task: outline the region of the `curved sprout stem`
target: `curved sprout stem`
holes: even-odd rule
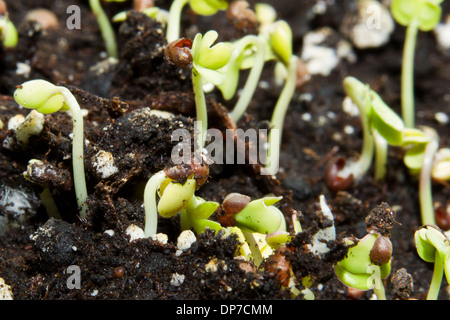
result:
[[[256,56],[255,61],[252,67],[247,79],[241,95],[236,104],[234,108],[230,114],[230,117],[236,122],[241,118],[248,106],[254,93],[256,88],[262,71],[264,66],[265,60],[264,46],[258,37],[253,35],[248,35],[240,41],[236,50],[237,52],[241,53],[247,46],[252,45],[256,47]]]
[[[294,55],[289,60],[287,77],[285,85],[275,106],[271,121],[271,128],[268,139],[267,161],[265,167],[266,172],[273,175],[278,168],[274,163],[278,163],[280,154],[282,134],[285,117],[289,105],[296,88],[297,70],[297,65],[298,57]],[[273,141],[273,131],[278,135],[276,141]]]
[[[145,220],[145,224],[144,231],[145,237],[150,237],[156,234],[157,230],[158,210],[157,212],[156,194],[159,187],[166,177],[164,171],[162,170],[152,176],[148,181],[144,190],[144,200]]]
[[[374,138],[369,121],[369,117],[368,113],[371,107],[370,94],[370,90],[368,86],[364,86],[364,92],[358,85],[352,85],[350,77],[345,86],[346,92],[351,99],[359,109],[363,133],[363,141],[361,154],[358,160],[346,166],[339,175],[346,176],[352,173],[355,180],[359,180],[369,169],[373,161],[374,147]],[[382,155],[380,152],[378,156]]]
[[[169,43],[176,40],[180,37],[180,24],[181,14],[184,7],[189,1],[190,0],[174,0],[171,5],[169,11],[169,19],[167,24],[166,37],[167,42]]]
[[[58,92],[64,96],[65,102],[72,114],[73,122],[73,131],[72,152],[73,172],[74,186],[76,194],[77,203],[80,210],[80,215],[83,219],[87,214],[87,191],[84,167],[84,128],[83,119],[79,104],[76,99],[70,91],[70,90],[64,87],[58,87]]]
[[[415,124],[414,103],[414,61],[416,42],[419,22],[414,18],[407,28],[403,54],[403,58],[401,76],[401,95],[402,117],[406,127],[414,128]]]
[[[427,296],[427,300],[437,300],[441,285],[444,272],[444,268],[443,266],[444,264],[441,258],[440,254],[438,250],[436,250],[435,253],[435,257],[433,274],[432,279],[429,290]]]
[[[422,166],[420,173],[419,180],[419,195],[421,215],[422,225],[435,225],[436,223],[434,213],[434,209],[432,197],[432,179],[431,174],[433,162],[434,157],[439,147],[439,143],[438,138],[436,133],[433,129],[429,128],[425,128],[425,133],[430,137],[430,141],[427,145],[424,152]]]
[[[95,15],[101,31],[102,37],[105,43],[106,50],[109,56],[118,59],[118,53],[116,41],[114,31],[108,17],[103,9],[101,5],[100,0],[88,0],[92,11]]]

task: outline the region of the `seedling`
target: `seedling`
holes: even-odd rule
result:
[[[286,224],[283,213],[277,208],[272,206],[283,198],[281,197],[266,197],[251,201],[250,197],[236,193],[231,193],[226,197],[222,203],[218,218],[223,227],[238,227],[244,236],[252,253],[255,264],[259,266],[263,259],[259,246],[254,234],[273,234],[279,231],[286,232]]]
[[[167,42],[169,43],[176,40],[180,38],[180,26],[181,14],[183,9],[185,5],[189,4],[192,10],[196,13],[200,15],[208,16],[216,14],[220,10],[226,10],[228,7],[228,0],[174,0],[171,5],[169,11],[169,20],[167,25],[166,38]]]
[[[178,166],[162,170],[152,176],[148,181],[144,190],[144,199],[145,221],[144,233],[146,237],[151,237],[156,234],[157,230],[158,214],[165,218],[173,217],[184,209],[190,204],[190,210],[194,209],[200,206],[200,200],[194,199],[195,191],[199,188],[206,182],[208,175],[208,171],[206,166],[193,164],[192,166]],[[199,219],[205,219],[206,213],[203,213]],[[208,209],[211,207],[205,206],[197,209]],[[185,226],[190,224],[189,220],[185,220]],[[161,198],[157,203],[157,194]],[[194,211],[195,215],[198,212]]]
[[[79,104],[68,88],[56,86],[51,83],[44,80],[30,80],[18,86],[14,93],[14,98],[18,104],[26,108],[33,109],[41,113],[46,114],[53,113],[59,111],[65,111],[70,110],[72,115],[73,123],[73,137],[72,150],[73,172],[74,185],[76,194],[77,201],[80,212],[80,217],[84,218],[87,214],[88,207],[86,202],[87,198],[87,192],[84,168],[84,144],[83,119]]]
[[[118,52],[115,34],[111,24],[107,15],[103,9],[101,5],[101,0],[89,0],[89,4],[92,11],[96,17],[97,21],[99,25],[103,40],[104,40],[107,53],[110,57],[117,59],[118,57]],[[111,2],[123,2],[127,0],[105,0]]]
[[[338,278],[346,285],[353,288],[366,291],[372,289],[377,296],[378,300],[386,300],[384,287],[382,280],[387,278],[390,275],[391,267],[392,245],[388,237],[375,233],[370,233],[356,243],[350,239],[346,240],[349,246],[354,245],[349,250],[346,258],[335,265],[335,272]]]
[[[268,37],[273,55],[275,56],[278,62],[278,66],[280,66],[287,70],[285,84],[275,106],[270,123],[271,127],[268,138],[267,163],[266,161],[265,169],[268,174],[275,174],[278,168],[280,153],[283,128],[286,113],[293,95],[295,93],[297,77],[297,69],[298,57],[293,54],[292,41],[292,31],[288,24],[284,20],[280,20],[273,23],[268,29]]]
[[[221,85],[226,81],[226,76],[221,68],[225,67],[231,56],[231,49],[229,45],[225,43],[219,43],[213,46],[212,45],[218,37],[218,33],[212,30],[203,35],[198,33],[192,42],[188,39],[179,39],[172,42],[167,46],[165,53],[166,60],[181,67],[186,68],[192,67],[192,80],[196,106],[196,113],[197,119],[200,123],[200,127],[197,136],[195,145],[198,151],[202,150],[205,144],[208,125],[206,102],[203,87],[203,83],[211,83],[217,86]]]
[[[242,92],[235,106],[229,116],[236,122],[241,118],[248,106],[255,91],[265,63],[265,48],[264,44],[258,36],[251,35],[247,35],[232,44],[232,54],[227,64],[224,68],[226,75],[226,82],[218,86],[225,100],[231,99],[235,94],[239,80],[240,70],[251,67],[251,69]],[[243,65],[246,60],[246,66]]]
[[[425,226],[415,232],[415,242],[417,251],[419,255],[424,261],[434,263],[434,270],[430,286],[427,297],[428,300],[437,300],[444,272],[447,280],[450,284],[450,242],[446,235],[436,228],[432,226]]]
[[[0,40],[5,48],[13,48],[17,45],[18,41],[18,33],[16,28],[13,22],[9,19],[8,14],[6,10],[6,5],[2,2],[4,6],[4,11],[6,12],[0,12]]]
[[[402,116],[406,126],[410,128],[415,128],[414,97],[414,60],[417,34],[419,29],[424,32],[432,30],[439,23],[442,11],[440,4],[445,0],[393,0],[391,6],[391,11],[394,19],[400,24],[407,27],[403,55],[401,81],[401,94]]]
[[[361,154],[357,161],[347,162],[342,158],[328,166],[326,172],[325,180],[328,187],[333,190],[346,189],[353,183],[359,181],[370,168],[372,164],[375,151],[375,177],[378,181],[384,179],[386,173],[387,151],[388,145],[398,146],[404,143],[404,125],[402,119],[386,105],[379,95],[357,79],[353,77],[346,77],[343,82],[345,92],[358,107],[363,131],[363,142]]]

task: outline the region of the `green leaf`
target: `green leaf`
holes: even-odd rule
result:
[[[293,239],[293,238],[294,237],[287,232],[281,231],[276,232],[271,234],[268,234],[265,239],[267,243],[271,248],[276,249],[285,244],[289,242]]]
[[[9,48],[15,48],[18,42],[18,34],[17,30],[15,26],[8,18],[3,16],[4,17],[0,17],[1,21],[0,22],[0,27],[3,23],[3,31],[1,27],[0,28],[0,39],[2,39],[3,45],[4,47]]]
[[[279,231],[286,231],[286,225],[283,213],[277,208],[272,205],[279,201],[283,197],[268,197],[251,201],[246,207],[234,216],[236,226],[250,232],[255,232],[265,234],[270,234]]]
[[[414,175],[419,173],[422,167],[424,154],[426,148],[426,144],[419,144],[409,149],[405,152],[405,155],[403,160],[405,165],[409,169],[410,173]]]
[[[382,137],[386,139],[389,144],[394,146],[398,146],[402,144],[403,138],[404,123],[402,119],[384,102],[378,94],[371,90],[370,93],[372,105],[371,114],[372,120],[372,124]]]
[[[391,261],[393,260],[389,260],[389,262],[380,266],[380,278],[382,279],[386,279],[390,275],[391,269]]]
[[[391,11],[394,18],[398,23],[404,26],[410,25],[413,21],[417,21],[419,29],[423,31],[431,31],[439,22],[441,17],[442,11],[440,4],[443,1],[421,0],[393,0],[391,6]]]
[[[216,233],[223,228],[222,227],[219,223],[209,220],[195,220],[193,223],[193,227],[195,232],[199,234],[205,232],[206,228],[208,228],[215,231]]]
[[[274,23],[269,33],[269,37],[272,45],[272,48],[275,53],[285,65],[289,65],[289,60],[293,53],[292,42],[292,31],[290,27],[286,21],[281,20]]]
[[[438,250],[439,254],[443,257],[449,252],[448,244],[444,235],[438,230],[431,226],[427,226],[420,229],[421,230],[416,231],[414,236],[415,240],[416,248],[419,255],[424,261],[429,262],[434,262],[436,250]]]
[[[346,285],[353,288],[365,291],[373,288],[373,282],[370,275],[366,273],[362,274],[354,274],[349,272],[343,267],[338,263],[335,267],[335,272],[338,278]]]
[[[377,235],[375,234],[368,234],[358,242],[356,246],[351,247],[348,251],[347,257],[340,261],[339,264],[349,272],[353,274],[366,274],[368,266],[372,264],[370,260],[370,252],[374,245]]]
[[[196,13],[201,15],[208,16],[216,14],[218,10],[226,10],[228,7],[228,1],[224,0],[190,0],[190,6]]]
[[[231,54],[231,46],[227,43],[219,43],[213,46],[211,45],[218,39],[218,34],[215,30],[210,30],[202,37],[195,36],[192,48],[199,46],[199,50],[194,53],[193,58],[195,63],[201,66],[212,70],[216,70],[221,68],[225,66],[230,58]]]
[[[65,100],[62,94],[59,93],[58,87],[47,81],[38,79],[39,80],[31,80],[24,83],[15,90],[14,94],[14,98],[17,103],[26,108],[34,109],[44,114],[54,113],[62,109],[67,110],[67,105],[65,105]]]
[[[216,210],[219,206],[220,204],[216,202],[210,201],[204,201],[204,202],[200,204],[195,208],[194,213],[194,217],[198,219],[208,219]]]
[[[195,193],[196,183],[195,179],[189,179],[183,184],[173,182],[169,183],[164,189],[161,198],[158,203],[158,211],[160,215],[166,218],[171,217],[175,215],[180,211],[186,207],[191,199]]]
[[[277,13],[273,6],[263,3],[256,3],[255,6],[255,12],[257,20],[260,24],[265,25],[269,25],[275,22],[277,14]]]

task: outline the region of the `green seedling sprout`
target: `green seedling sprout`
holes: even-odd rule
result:
[[[18,42],[18,33],[16,28],[12,21],[9,18],[7,14],[0,16],[0,40],[5,48],[15,48]]]
[[[238,227],[241,231],[251,251],[255,263],[258,267],[263,260],[259,243],[256,238],[255,234],[273,234],[279,231],[286,232],[286,224],[283,213],[273,205],[282,199],[282,197],[266,197],[250,201],[250,197],[235,193],[231,193],[226,197],[222,203],[220,213],[218,217],[223,227]]]
[[[391,4],[391,11],[394,18],[399,24],[407,27],[406,32],[403,55],[401,79],[401,95],[402,117],[407,127],[414,128],[415,124],[414,103],[414,59],[417,35],[419,29],[425,32],[432,30],[439,23],[442,10],[440,4],[444,0],[393,0]]]
[[[147,237],[152,237],[157,233],[158,214],[165,218],[170,218],[185,210],[188,205],[190,205],[189,210],[195,214],[195,219],[199,214],[199,218],[194,221],[207,219],[206,214],[211,215],[215,209],[211,213],[211,203],[204,204],[201,198],[195,198],[195,191],[201,187],[206,181],[209,174],[209,170],[207,166],[194,163],[186,166],[181,165],[167,168],[156,173],[148,181],[144,190],[144,200],[145,220],[144,235]],[[191,226],[191,222],[185,219],[185,225]],[[156,200],[159,195],[159,202]]]
[[[418,255],[426,262],[434,263],[434,270],[430,286],[427,297],[427,300],[436,300],[438,297],[444,272],[447,280],[450,284],[450,243],[448,238],[439,230],[433,226],[425,226],[415,232],[415,242]]]
[[[116,59],[118,58],[118,52],[115,34],[111,24],[107,15],[101,5],[101,0],[89,0],[89,4],[92,11],[96,17],[101,33],[103,39],[105,43],[106,50],[108,55],[109,56]],[[105,0],[111,2],[123,2],[127,0]]]
[[[41,113],[46,114],[53,113],[59,111],[65,111],[70,110],[72,115],[73,123],[73,137],[72,150],[73,172],[74,186],[78,205],[80,212],[80,217],[84,218],[87,214],[88,207],[86,202],[87,198],[87,192],[84,167],[84,143],[83,120],[79,104],[68,88],[53,85],[53,84],[44,80],[30,80],[17,87],[14,93],[14,98],[17,103],[26,108],[33,109]]]
[[[208,16],[216,14],[220,10],[226,10],[228,7],[228,0],[174,0],[171,5],[169,11],[169,19],[167,24],[166,37],[167,42],[169,43],[176,40],[180,38],[180,26],[181,14],[183,9],[185,5],[189,4],[192,10],[198,14],[204,16]]]
[[[195,147],[199,153],[203,148],[205,144],[208,125],[207,110],[203,85],[210,82],[216,86],[222,85],[226,80],[226,75],[222,69],[228,62],[231,56],[231,49],[229,44],[225,43],[218,43],[212,46],[218,37],[218,33],[212,29],[203,35],[198,33],[192,42],[188,39],[179,39],[172,42],[166,47],[165,54],[165,58],[168,62],[184,68],[192,68],[192,81],[196,107],[196,114],[197,120],[200,124],[199,131],[197,135]]]
[[[350,287],[365,291],[372,289],[379,300],[386,300],[384,287],[382,280],[389,276],[391,268],[392,244],[388,238],[377,233],[370,233],[356,243],[352,240],[347,241],[349,245],[354,245],[349,250],[346,257],[335,265],[335,272],[338,278],[346,285]]]
[[[267,154],[268,156],[265,168],[268,174],[275,174],[278,168],[281,146],[281,141],[285,117],[291,100],[295,92],[297,77],[297,69],[298,57],[293,54],[292,41],[292,31],[288,24],[282,20],[273,23],[268,32],[272,50],[278,61],[287,71],[286,79],[284,86],[275,106],[270,123],[271,127],[268,138],[268,147]]]
[[[201,125],[200,133],[198,135],[198,141],[196,145],[202,149],[204,147],[206,139],[206,131],[208,126],[205,96],[203,89],[203,83],[211,83],[218,86],[224,83],[226,79],[226,76],[218,70],[224,67],[231,57],[231,50],[229,45],[225,43],[219,43],[213,46],[212,45],[218,37],[218,33],[215,31],[208,31],[203,37],[199,32],[194,39],[192,46],[192,56],[193,60],[192,79],[196,105],[196,109],[197,121],[200,121]]]
[[[240,69],[251,67],[251,70],[241,94],[235,106],[229,116],[236,122],[241,118],[248,106],[257,86],[265,61],[265,48],[264,44],[258,36],[252,35],[247,35],[232,44],[232,54],[227,64],[224,68],[226,73],[226,82],[218,86],[225,100],[231,99],[234,95],[238,86]],[[247,61],[252,60],[250,66],[243,67],[244,60]]]
[[[349,162],[343,161],[343,164],[339,164],[339,169],[335,163],[327,168],[326,177],[327,185],[333,189],[346,188],[352,181],[357,181],[363,177],[371,167],[375,152],[375,178],[378,180],[383,180],[386,174],[387,154],[388,145],[399,146],[404,142],[403,139],[404,125],[402,119],[391,109],[386,104],[377,93],[372,90],[366,85],[354,77],[345,77],[343,84],[346,93],[359,109],[363,132],[363,143],[360,157],[357,161]]]
[[[144,200],[145,220],[144,235],[147,237],[153,237],[157,232],[157,227],[158,213],[165,218],[173,217],[186,207],[194,195],[196,188],[196,181],[192,178],[187,179],[184,184],[174,181],[167,176],[165,171],[161,170],[149,179],[144,190]],[[157,202],[156,194],[159,194],[160,198],[159,202]]]

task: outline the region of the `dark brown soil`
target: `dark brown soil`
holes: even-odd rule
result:
[[[143,186],[150,176],[170,164],[171,150],[176,143],[171,141],[171,131],[180,127],[193,129],[195,106],[189,72],[166,63],[162,54],[166,44],[162,25],[136,12],[124,23],[115,25],[120,51],[118,65],[110,65],[105,60],[103,44],[94,16],[89,12],[88,1],[71,1],[82,8],[82,30],[66,29],[66,4],[60,1],[6,1],[10,14],[21,35],[17,49],[0,51],[0,118],[5,125],[16,114],[28,114],[29,110],[19,109],[12,96],[16,86],[28,80],[41,78],[68,87],[88,114],[85,118],[85,133],[88,143],[85,153],[89,199],[89,214],[85,220],[78,219],[71,177],[71,119],[64,113],[46,115],[44,131],[25,148],[7,149],[0,146],[0,216],[16,219],[7,200],[9,190],[21,191],[23,200],[31,203],[25,214],[30,217],[0,237],[0,275],[11,288],[15,299],[201,299],[291,299],[291,294],[280,284],[280,272],[258,271],[233,257],[238,244],[233,237],[224,238],[209,231],[197,236],[197,242],[187,251],[178,256],[176,243],[180,230],[178,218],[160,219],[158,231],[170,236],[167,246],[145,238],[130,243],[125,231],[131,223],[144,227]],[[366,215],[384,202],[397,213],[390,233],[393,246],[392,275],[403,268],[412,276],[414,287],[413,298],[423,299],[426,295],[434,266],[418,258],[414,243],[414,232],[421,225],[416,180],[410,176],[402,161],[402,150],[390,147],[388,175],[384,183],[374,181],[372,171],[357,184],[344,192],[331,193],[324,183],[324,170],[330,154],[348,157],[356,156],[361,148],[361,127],[359,119],[342,111],[342,78],[352,75],[369,84],[395,111],[399,112],[401,59],[405,29],[397,25],[389,43],[378,49],[355,51],[358,60],[354,63],[343,60],[329,76],[314,76],[295,93],[286,117],[279,171],[276,178],[259,175],[259,167],[248,165],[211,165],[209,181],[197,193],[205,199],[220,202],[231,192],[239,192],[257,198],[269,193],[284,196],[280,207],[288,218],[294,209],[301,213],[303,231],[287,249],[276,254],[278,261],[288,260],[297,278],[312,276],[315,280],[311,288],[317,300],[350,299],[346,287],[334,276],[333,265],[345,255],[345,249],[337,243],[330,244],[333,250],[321,260],[302,249],[313,234],[323,226],[317,216],[319,195],[324,194],[334,215],[338,234],[360,238],[366,234]],[[450,54],[438,50],[434,34],[420,32],[416,54],[416,92],[417,124],[431,126],[439,132],[441,147],[450,147],[449,125],[435,121],[436,112],[449,113]],[[337,1],[324,14],[311,18],[311,9],[317,1],[268,0],[277,10],[278,17],[287,20],[294,30],[294,51],[300,55],[303,35],[325,25],[338,31],[344,14],[352,6],[353,0]],[[281,89],[273,83],[273,65],[268,64],[263,73],[263,80],[269,84],[268,88],[259,87],[245,117],[238,125],[244,128],[260,128],[266,125]],[[49,218],[39,194],[44,188],[23,178],[29,159],[40,159],[57,172],[46,181],[61,214],[59,218]],[[211,29],[218,30],[221,40],[231,40],[239,34],[222,12],[213,17],[198,17],[187,9],[182,20],[184,29],[193,34]],[[231,128],[226,111],[235,101],[224,101],[219,92],[211,92],[207,97],[210,126],[221,129]],[[24,22],[24,15],[32,8],[47,8],[56,13],[60,23],[60,28],[42,31],[36,23]],[[106,181],[97,176],[92,163],[93,156],[100,150],[112,152],[120,171]],[[81,289],[68,289],[66,270],[71,264],[81,268]],[[433,184],[434,200],[446,204],[450,195],[450,187],[440,184]],[[388,300],[402,297],[398,282],[393,286],[390,278],[385,281]],[[104,4],[110,15],[129,8],[129,3]],[[169,120],[150,114],[148,108],[172,112],[177,116]],[[31,67],[29,75],[17,74],[17,63],[27,63]],[[185,281],[179,286],[170,283],[174,274],[185,275]],[[218,261],[217,272],[210,272],[205,266],[212,261]],[[444,278],[439,299],[449,299]],[[12,135],[5,127],[0,133],[0,143]],[[155,0],[157,6],[168,9],[171,1]],[[347,124],[355,129],[352,135],[342,131]],[[450,3],[443,2],[444,16],[450,12]],[[358,298],[365,300],[372,296],[372,290]],[[312,116],[309,122],[302,117],[306,112]]]

